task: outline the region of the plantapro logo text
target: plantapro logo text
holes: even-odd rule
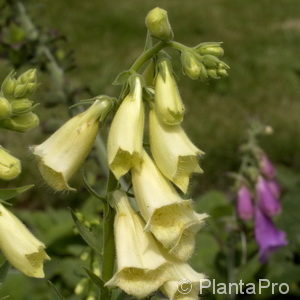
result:
[[[280,283],[272,282],[267,279],[259,279],[258,283],[244,283],[241,279],[239,282],[229,283],[217,283],[215,279],[202,279],[199,283],[200,287],[199,291],[201,296],[207,292],[207,289],[210,289],[210,292],[215,295],[245,295],[262,294],[264,290],[269,289],[272,295],[277,294],[289,294],[289,285],[286,283]],[[187,279],[183,279],[178,282],[178,292],[181,294],[189,294],[197,286],[193,283]]]

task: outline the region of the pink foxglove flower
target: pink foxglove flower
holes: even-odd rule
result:
[[[274,178],[276,174],[276,172],[275,168],[272,163],[269,159],[266,154],[263,153],[260,158],[259,165],[260,165],[260,169],[263,175],[270,179]]]
[[[252,219],[254,214],[254,210],[251,194],[247,186],[243,185],[242,185],[238,191],[237,200],[237,212],[239,217],[243,220],[248,220]]]
[[[288,243],[286,239],[286,235],[285,232],[277,229],[270,218],[264,214],[260,207],[256,205],[255,214],[255,235],[256,241],[260,249],[259,251],[260,261],[265,264],[271,253],[275,251],[279,248],[287,245]]]
[[[266,215],[271,216],[277,215],[281,210],[281,205],[278,198],[274,195],[268,184],[268,181],[261,176],[260,176],[256,184],[256,191],[259,205],[262,210]]]

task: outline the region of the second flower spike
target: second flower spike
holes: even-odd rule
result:
[[[158,167],[162,173],[185,193],[186,193],[188,186],[190,177],[192,173],[201,173],[203,172],[198,163],[198,156],[205,154],[192,143],[180,125],[171,126],[163,124],[159,119],[155,111],[151,109],[149,116],[150,145],[152,154]]]
[[[68,181],[80,167],[90,152],[95,140],[99,127],[99,122],[101,117],[106,114],[111,107],[111,99],[105,97],[102,99],[96,100],[91,107],[84,112],[77,115],[68,121],[42,144],[32,147],[33,154],[37,157],[39,170],[47,183],[54,189],[58,191],[65,190],[74,190],[69,186]]]
[[[117,179],[124,175],[133,167],[139,165],[141,161],[144,124],[144,105],[142,99],[142,87],[141,78],[137,75],[133,75],[131,78],[131,92],[125,97],[113,119],[108,138],[108,160],[109,166]]]

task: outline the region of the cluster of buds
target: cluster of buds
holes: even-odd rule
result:
[[[205,80],[209,78],[216,79],[229,76],[228,75],[227,71],[230,67],[224,62],[219,59],[225,54],[220,42],[205,42],[207,43],[202,43],[193,48],[184,47],[181,51],[181,60],[183,71],[186,75],[192,79],[198,79]]]
[[[37,115],[32,112],[35,106],[33,101],[30,98],[37,88],[37,80],[36,69],[29,69],[17,78],[13,72],[8,75],[3,82],[1,87],[0,98],[0,127],[11,130],[19,132],[24,132],[31,129],[36,127],[39,123],[39,119]]]
[[[15,216],[0,203],[0,249],[3,254],[10,264],[23,273],[28,276],[38,278],[43,278],[44,274],[43,267],[44,261],[50,259],[45,250],[45,245],[35,237],[32,234],[19,219]]]
[[[252,159],[248,161],[247,165],[241,168],[241,173],[242,179],[239,179],[237,198],[237,213],[240,219],[245,221],[254,220],[255,226],[255,235],[256,241],[260,249],[259,251],[260,261],[263,263],[267,261],[272,252],[281,247],[287,245],[286,237],[284,232],[276,228],[272,220],[272,217],[278,215],[281,211],[280,194],[281,196],[281,188],[276,178],[276,170],[272,163],[263,150],[259,148],[257,144],[254,144],[252,139],[252,146],[247,150],[250,150],[252,154]]]

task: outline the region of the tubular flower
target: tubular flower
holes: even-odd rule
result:
[[[113,195],[113,203],[117,212],[115,218],[114,228],[117,257],[117,270],[113,277],[106,283],[106,286],[117,286],[129,294],[139,298],[143,298],[155,291],[165,282],[170,279],[167,272],[170,267],[170,264],[165,257],[161,254],[156,241],[150,233],[144,231],[144,223],[138,214],[134,212],[129,203],[126,194],[120,191],[116,191]]]
[[[3,148],[0,145],[0,179],[3,180],[11,180],[17,177],[21,172],[21,164],[19,160],[10,154]]]
[[[258,205],[255,211],[255,235],[256,241],[260,249],[259,254],[261,263],[265,263],[269,257],[271,253],[275,251],[279,248],[287,245],[288,243],[286,239],[286,235],[284,231],[278,230],[274,225],[271,219],[265,215]]]
[[[44,277],[43,265],[44,261],[50,259],[45,251],[45,245],[33,236],[32,234],[19,219],[10,212],[0,203],[0,249],[9,262],[17,269],[26,275],[31,277],[42,278]]]
[[[279,214],[281,210],[281,205],[278,198],[271,189],[269,185],[267,180],[260,176],[256,184],[256,191],[260,207],[264,212],[265,214],[269,216],[273,216]]]
[[[197,272],[193,269],[192,269],[190,265],[186,263],[179,263],[173,262],[171,272],[172,280],[168,281],[163,285],[161,289],[164,294],[171,300],[199,300],[198,296],[200,288],[200,284],[203,279],[205,279],[205,275]]]
[[[108,161],[110,168],[116,177],[118,179],[129,171],[133,167],[139,165],[141,161],[142,146],[143,140],[144,118],[144,107],[142,99],[142,86],[140,77],[136,76],[134,79],[134,84],[133,91],[128,94],[120,106],[112,122],[108,138]]]
[[[68,121],[42,144],[32,147],[32,151],[38,160],[38,166],[42,176],[49,185],[54,189],[58,191],[65,190],[75,190],[68,185],[68,181],[82,164],[91,150],[95,140],[99,127],[99,120],[103,114],[105,114],[111,106],[111,102],[107,99],[103,100],[96,100],[92,106],[84,112],[79,114]]]
[[[132,181],[134,191],[139,208],[144,219],[147,223],[145,229],[151,231],[157,239],[172,254],[181,260],[187,260],[193,252],[195,245],[195,235],[204,223],[203,220],[208,216],[205,214],[197,214],[192,207],[191,200],[183,200],[178,194],[175,189],[164,177],[144,150],[142,164],[140,168],[134,168],[132,171]]]
[[[155,104],[154,106],[160,120],[164,123],[170,125],[174,125],[179,124],[182,122],[185,109],[183,104],[181,98],[177,85],[172,73],[172,68],[169,61],[164,59],[159,62],[159,71],[156,78],[155,85]]]
[[[181,126],[177,125],[171,126],[163,124],[159,119],[155,111],[151,109],[149,117],[149,121],[150,141],[151,151],[157,166],[164,175],[176,185],[185,193],[188,187],[190,177],[193,172],[197,173],[201,173],[203,172],[198,163],[198,156],[205,154],[191,142]]]
[[[238,191],[237,204],[237,212],[239,217],[243,220],[247,220],[252,219],[254,214],[254,209],[251,194],[247,186],[243,185],[242,185]]]

